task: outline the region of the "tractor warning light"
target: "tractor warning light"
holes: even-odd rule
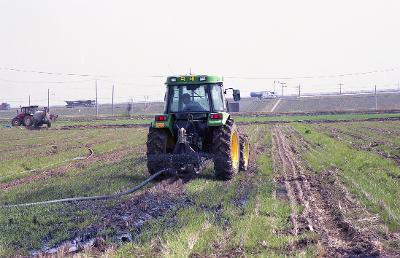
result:
[[[220,113],[214,113],[210,114],[210,119],[215,120],[219,120],[223,118],[223,115]]]
[[[167,120],[167,116],[163,115],[157,115],[156,117],[155,115],[155,120],[158,121],[166,121]]]

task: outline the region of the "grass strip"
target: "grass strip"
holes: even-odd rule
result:
[[[292,126],[307,140],[317,145],[315,150],[307,152],[304,156],[311,168],[317,172],[322,172],[327,170],[338,169],[339,173],[338,175],[346,186],[360,201],[364,205],[373,212],[379,214],[382,219],[391,231],[400,229],[400,198],[393,198],[400,195],[400,190],[398,178],[400,177],[400,168],[392,161],[375,154],[365,151],[355,149],[345,143],[333,139],[325,134],[317,132],[312,125],[296,124]]]

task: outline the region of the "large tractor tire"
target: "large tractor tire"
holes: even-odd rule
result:
[[[167,130],[163,129],[158,129],[150,127],[149,130],[147,144],[147,165],[149,174],[154,174],[159,171],[169,167],[168,161],[165,157],[167,153],[167,147],[169,134]]]
[[[239,134],[236,126],[232,120],[228,120],[226,124],[218,128],[214,129],[213,136],[212,151],[214,155],[214,167],[216,176],[218,179],[227,180],[231,179],[239,170],[239,161],[240,157],[239,142]]]
[[[34,125],[34,121],[33,116],[28,115],[24,117],[23,122],[26,127],[30,127]]]
[[[19,126],[23,123],[22,122],[19,118],[15,117],[17,118],[13,118],[11,122],[12,126]]]
[[[51,128],[52,123],[50,122],[52,121],[48,121],[47,124],[47,128]]]
[[[240,134],[240,162],[239,167],[241,171],[247,171],[248,169],[249,164],[250,148],[250,144],[248,138],[248,136],[243,134]]]

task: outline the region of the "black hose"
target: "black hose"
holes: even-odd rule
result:
[[[164,169],[157,172],[153,174],[141,183],[138,185],[128,190],[119,193],[108,195],[104,195],[84,197],[79,197],[60,199],[46,201],[29,203],[18,204],[6,205],[2,205],[1,204],[0,209],[6,208],[23,207],[41,205],[60,203],[72,202],[89,201],[102,200],[106,200],[115,199],[125,195],[128,195],[136,191],[137,191],[146,185],[161,174],[171,170],[168,168],[169,169]]]

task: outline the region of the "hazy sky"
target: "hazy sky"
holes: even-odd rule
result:
[[[300,82],[303,91],[335,91],[341,81],[347,89],[361,88],[372,89],[375,84],[380,88],[395,88],[400,78],[399,62],[400,58],[400,1],[338,0],[248,1],[190,1],[186,0],[152,1],[46,0],[0,0],[0,102],[7,101],[13,105],[26,104],[29,93],[33,103],[45,104],[48,87],[51,93],[52,102],[58,104],[67,99],[94,98],[94,84],[93,77],[64,76],[8,71],[1,68],[12,68],[52,72],[106,75],[98,82],[100,102],[110,102],[111,84],[115,84],[117,102],[125,101],[131,97],[137,100],[143,100],[145,95],[153,99],[161,99],[164,93],[164,78],[152,77],[189,73],[190,67],[193,73],[222,75],[226,77],[293,77],[314,76],[394,69],[394,71],[344,77],[283,80],[288,86],[284,92],[294,92]],[[274,80],[236,79],[226,78],[225,86],[238,87],[245,96],[252,90],[272,89]]]

